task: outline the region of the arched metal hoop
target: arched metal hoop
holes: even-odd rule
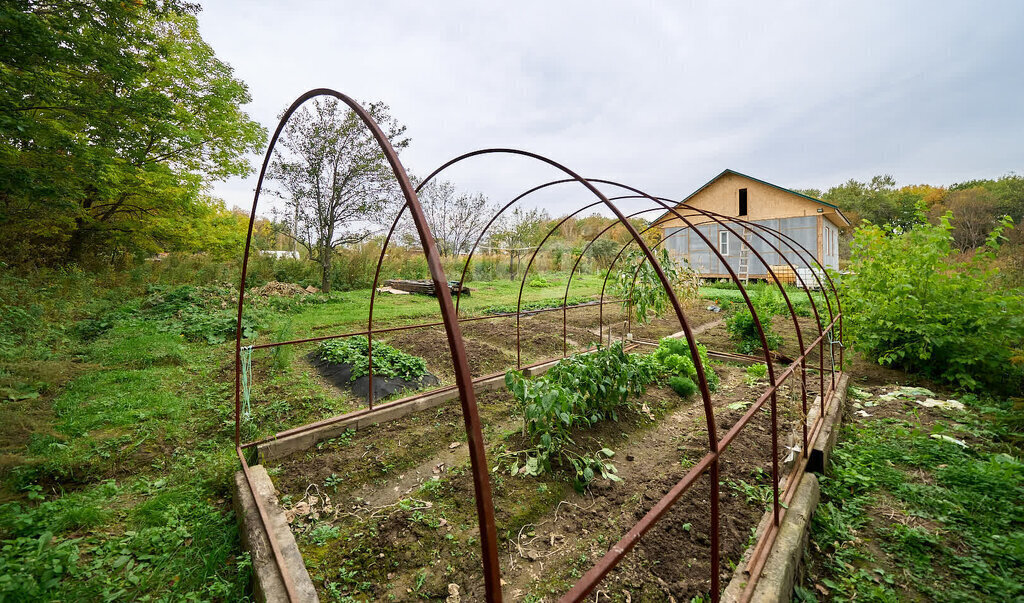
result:
[[[787,236],[764,226],[710,212],[678,207],[678,203],[611,181],[585,179],[562,164],[528,151],[499,148],[470,152],[446,162],[423,181],[421,187],[453,164],[483,155],[516,156],[539,162],[559,171],[565,178],[534,187],[512,199],[492,218],[474,244],[463,267],[460,283],[464,282],[474,252],[501,213],[534,192],[556,184],[572,184],[593,199],[552,227],[533,253],[521,277],[517,324],[520,316],[523,287],[537,254],[557,229],[571,217],[597,206],[608,208],[617,220],[591,240],[578,256],[568,277],[561,307],[563,318],[563,356],[567,354],[565,321],[572,278],[591,244],[615,225],[623,225],[630,238],[613,261],[613,265],[629,245],[636,244],[661,281],[690,348],[704,409],[709,452],[615,545],[562,599],[566,601],[582,601],[639,540],[705,472],[709,473],[711,522],[711,599],[719,598],[719,460],[722,453],[759,409],[770,401],[772,428],[773,499],[774,519],[767,535],[757,546],[769,547],[787,502],[779,490],[776,406],[776,390],[799,367],[802,377],[808,353],[817,344],[820,355],[823,340],[843,318],[836,295],[837,311],[833,316],[829,295],[825,294],[831,322],[823,326],[814,298],[808,293],[818,327],[818,338],[805,349],[802,330],[789,296],[773,271],[771,276],[781,290],[795,327],[802,354],[783,372],[776,374],[765,333],[747,291],[716,246],[694,228],[709,250],[726,265],[754,319],[771,384],[742,417],[721,437],[717,435],[715,414],[697,343],[682,306],[653,251],[665,240],[649,246],[638,229],[628,219],[650,211],[665,211],[691,227],[712,222],[735,234],[737,229],[752,230],[794,270],[794,263],[768,237],[782,241]],[[442,321],[374,330],[373,313],[383,260],[401,218],[407,209],[412,216],[436,291],[447,291],[447,283],[437,249],[414,188],[392,147],[371,117],[352,99],[333,90],[319,89],[305,93],[285,112],[273,136],[262,165],[251,212],[240,283],[235,356],[236,365],[235,446],[247,480],[249,470],[243,450],[259,442],[241,443],[240,387],[241,334],[247,267],[257,206],[270,158],[287,121],[308,99],[327,95],[343,102],[357,114],[376,139],[391,166],[405,199],[382,245],[371,291],[366,331],[262,344],[251,347],[266,348],[362,334],[368,337],[372,354],[373,333],[441,326],[445,328],[462,407],[470,453],[481,539],[485,595],[488,601],[500,601],[502,596],[493,507],[480,419],[458,316],[459,294],[454,301],[442,293],[438,298]],[[279,433],[276,437],[305,432],[320,425],[368,412],[362,410]],[[808,267],[817,260],[805,248],[784,243]],[[596,185],[616,186],[632,194],[608,198]],[[617,205],[622,201],[644,203],[646,208],[626,215]],[[791,486],[800,480],[795,470],[783,490],[791,496]],[[808,435],[805,429],[801,459],[806,463]],[[294,598],[294,588],[285,577],[289,596]],[[806,385],[802,382],[803,406],[806,411]],[[463,322],[500,316],[463,318]],[[280,553],[272,541],[275,557],[280,563]],[[259,506],[261,519],[267,523],[265,510]],[[823,375],[825,369],[823,359],[818,372]],[[747,246],[768,267],[753,247]],[[600,312],[605,301],[602,287]],[[374,404],[371,394],[369,402],[371,412]],[[822,402],[826,394],[822,380]]]
[[[321,96],[333,97],[347,105],[360,119],[378,143],[398,181],[424,250],[430,274],[436,291],[442,291],[448,286],[434,239],[413,186],[393,147],[379,126],[368,112],[350,97],[334,90],[323,88],[311,90],[299,97],[286,111],[280,120],[268,147],[260,172],[251,210],[240,281],[235,350],[236,375],[235,410],[235,446],[248,480],[248,467],[241,448],[241,355],[242,321],[248,261],[257,208],[268,166],[276,145],[285,126],[294,113],[308,100]],[[460,326],[450,296],[438,295],[442,318],[453,360],[456,382],[460,395],[469,448],[480,533],[485,583],[488,599],[501,601],[500,572],[491,492],[479,413]],[[270,538],[276,560],[281,568],[289,598],[295,600],[294,586],[281,564],[281,554],[274,540]],[[260,515],[265,527],[268,525],[265,510],[260,506]]]

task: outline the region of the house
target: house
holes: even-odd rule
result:
[[[719,250],[740,278],[769,279],[770,275],[765,267],[734,234],[690,208],[715,212],[724,216],[739,218],[780,231],[798,242],[816,257],[820,264],[829,269],[838,270],[839,231],[851,223],[835,205],[732,170],[726,169],[680,202],[675,209],[693,223]],[[667,211],[652,223],[661,230],[664,245],[674,257],[687,260],[692,268],[706,278],[731,278],[727,270],[702,239],[675,214]],[[780,277],[792,282],[798,277],[785,261],[762,240],[738,224],[730,224],[736,232],[742,234]],[[778,237],[759,230],[796,266],[803,269],[803,264]]]
[[[290,251],[286,250],[259,250],[260,255],[271,256],[280,259],[301,259],[298,251],[294,250]]]

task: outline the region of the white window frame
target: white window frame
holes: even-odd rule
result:
[[[724,230],[720,230],[719,235],[718,248],[720,253],[724,256],[729,256],[729,232]]]

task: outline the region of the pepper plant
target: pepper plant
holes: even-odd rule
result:
[[[605,447],[595,451],[581,451],[572,436],[574,430],[590,427],[603,420],[618,420],[620,410],[635,404],[634,398],[642,394],[648,385],[659,377],[660,370],[650,357],[637,354],[626,354],[619,342],[610,347],[562,360],[543,376],[532,380],[517,371],[506,372],[506,384],[515,397],[523,418],[523,432],[532,447],[528,449],[504,454],[513,458],[511,474],[539,475],[553,470],[556,465],[570,466],[575,470],[574,487],[581,491],[598,476],[614,481],[621,481],[609,460],[615,452]],[[525,457],[524,464],[520,466],[520,457]]]

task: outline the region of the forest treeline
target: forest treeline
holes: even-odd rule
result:
[[[198,33],[196,4],[175,0],[136,2],[93,0],[74,3],[24,0],[6,3],[0,18],[0,241],[0,262],[21,269],[72,264],[87,267],[122,266],[165,252],[201,253],[217,259],[240,258],[249,216],[209,194],[213,182],[250,173],[266,141],[266,130],[242,110],[250,98],[247,88]],[[383,158],[365,136],[352,134],[362,126],[350,113],[323,102],[297,120],[292,139],[286,132],[268,178],[268,193],[285,200],[285,211],[256,220],[255,243],[258,250],[295,250],[316,263],[321,276],[302,278],[325,287],[349,288],[365,284],[352,271],[352,262],[331,262],[338,255],[352,259],[373,255],[402,200],[396,187],[387,184]],[[825,190],[800,191],[838,205],[855,225],[864,220],[903,232],[925,219],[933,224],[952,211],[954,246],[963,253],[978,248],[1004,215],[1018,225],[1024,217],[1024,177],[1012,174],[942,186],[924,184],[899,186],[891,175],[879,175],[864,183],[853,179]],[[476,192],[459,190],[453,183],[436,182],[424,189],[421,199],[443,255],[456,256],[469,250],[497,205]],[[515,274],[523,249],[535,245],[559,219],[540,210],[519,209],[494,225],[483,241],[483,255],[497,251],[492,276]],[[596,215],[567,219],[546,245],[544,264],[558,270],[570,268],[570,260],[612,221]],[[615,227],[586,250],[589,267],[607,265],[627,236],[624,228]],[[1000,262],[1020,278],[1022,233],[1010,228]],[[370,112],[394,134],[399,151],[412,143],[383,103],[370,103]],[[342,177],[324,172],[315,159],[331,152],[336,170],[346,151],[357,158]],[[311,191],[327,188],[333,205],[327,213],[310,210],[325,205]],[[414,249],[417,242],[406,225],[394,244]],[[324,132],[323,141],[307,140],[309,132]],[[351,183],[348,189],[337,188],[329,179]],[[345,222],[360,224],[358,232],[346,227]]]

